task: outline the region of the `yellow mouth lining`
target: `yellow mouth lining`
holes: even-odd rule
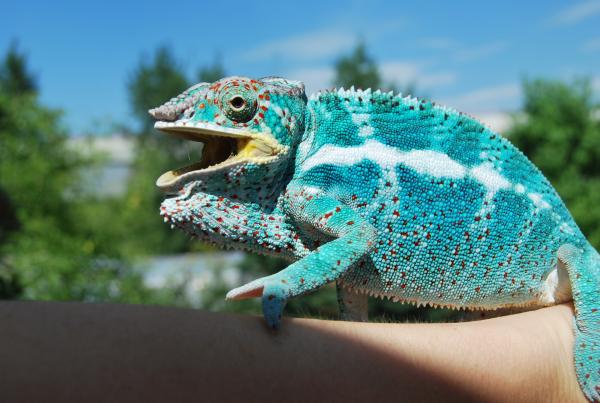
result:
[[[157,179],[157,186],[162,187],[172,185],[185,174],[204,171],[212,171],[244,161],[266,162],[282,151],[283,147],[274,140],[250,133],[232,132],[223,132],[206,128],[175,126],[171,125],[167,127],[156,125],[156,128],[170,135],[192,141],[203,143],[202,154],[200,161],[180,168],[165,172]]]

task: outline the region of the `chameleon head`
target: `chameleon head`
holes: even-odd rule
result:
[[[251,175],[269,166],[282,166],[281,162],[290,156],[290,151],[299,140],[304,122],[302,118],[306,101],[303,83],[270,76],[259,80],[242,77],[226,77],[214,83],[198,83],[163,105],[148,111],[157,121],[154,128],[175,136],[204,143],[201,160],[193,164],[166,172],[157,179],[157,186],[167,191],[175,191],[192,181],[198,180],[208,182],[219,173]]]

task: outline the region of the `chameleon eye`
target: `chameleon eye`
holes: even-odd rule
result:
[[[257,94],[253,91],[243,87],[237,86],[231,86],[223,89],[220,98],[221,102],[220,103],[223,114],[229,119],[236,123],[243,123],[247,122],[253,118],[256,112],[257,104]]]

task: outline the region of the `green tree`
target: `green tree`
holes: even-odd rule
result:
[[[375,61],[369,54],[365,44],[359,41],[350,54],[340,57],[335,64],[336,74],[333,84],[337,87],[342,87],[349,88],[353,86],[356,88],[365,89],[370,88],[374,90],[379,89],[383,91],[393,91],[404,95],[415,94],[416,88],[416,82],[410,82],[399,83],[395,82],[385,82]]]
[[[581,229],[596,248],[600,248],[600,152],[600,121],[598,117],[599,106],[594,101],[589,81],[581,80],[570,83],[547,80],[531,80],[524,82],[524,102],[523,111],[514,120],[514,125],[507,135],[532,161],[549,179],[563,199]]]
[[[143,58],[133,73],[128,83],[128,89],[130,96],[130,102],[132,111],[140,126],[139,136],[150,136],[154,134],[152,130],[154,122],[148,114],[148,110],[164,103],[164,102],[180,93],[190,86],[180,63],[166,46],[158,48],[149,61],[147,57]]]
[[[32,73],[28,71],[26,56],[18,51],[18,47],[16,42],[13,42],[9,48],[1,64],[0,73],[0,85],[5,93],[13,95],[32,93],[37,93],[37,83]]]
[[[60,112],[41,105],[27,67],[26,58],[12,48],[0,66],[0,183],[3,195],[2,205],[11,208],[0,215],[1,227],[5,229],[0,247],[0,295],[5,298],[25,297],[39,299],[70,300],[122,300],[131,298],[145,301],[152,293],[143,286],[141,277],[131,270],[126,259],[119,254],[114,242],[105,242],[88,226],[88,222],[81,213],[94,203],[82,193],[81,169],[93,161],[69,148],[68,138],[60,123]]]
[[[382,81],[379,70],[375,62],[368,54],[366,46],[363,42],[359,42],[354,49],[351,54],[341,57],[335,64],[336,76],[334,80],[334,86],[349,88],[353,86],[357,88],[367,89],[368,88],[377,89],[381,87]]]
[[[225,72],[220,56],[216,55],[212,65],[205,66],[199,69],[197,76],[199,82],[214,82],[224,77],[225,77]]]

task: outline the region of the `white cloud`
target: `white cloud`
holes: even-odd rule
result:
[[[514,107],[514,104],[521,95],[521,89],[519,85],[515,83],[510,83],[491,87],[487,87],[476,90],[454,97],[448,97],[441,103],[451,106],[460,111],[475,114],[487,111],[496,111],[510,106]]]
[[[504,133],[511,127],[512,123],[512,118],[509,113],[499,112],[482,112],[474,115],[475,118],[482,122],[493,130],[499,133]]]
[[[592,0],[577,4],[563,10],[548,20],[546,25],[553,27],[572,25],[580,22],[595,15],[600,14],[600,0]]]
[[[504,51],[510,46],[506,41],[498,41],[476,45],[466,45],[448,37],[436,37],[434,38],[423,38],[417,41],[422,48],[430,49],[435,51],[450,52],[448,57],[457,62],[466,62],[473,61],[485,58]]]
[[[422,74],[416,81],[418,88],[425,88],[423,89],[436,88],[442,86],[453,84],[457,81],[457,75],[453,72],[439,72],[441,73]]]
[[[418,89],[429,89],[441,86],[448,85],[455,83],[457,79],[456,74],[448,71],[436,72],[430,72],[426,70],[426,63],[422,62],[400,61],[392,61],[380,64],[379,68],[384,81],[394,83],[407,85],[408,84],[415,84]]]
[[[423,38],[418,41],[419,46],[423,48],[431,49],[436,50],[453,50],[460,47],[459,42],[451,38],[445,37],[435,37],[431,38]]]
[[[465,62],[478,60],[502,52],[508,48],[508,43],[501,41],[494,42],[485,44],[478,46],[468,47],[464,47],[461,50],[457,51],[454,57],[455,60],[461,62]]]
[[[356,42],[356,37],[347,33],[330,30],[322,30],[324,31],[311,32],[301,35],[280,39],[266,43],[248,51],[241,56],[248,61],[254,61],[272,58],[284,58],[288,60],[315,60],[338,55],[352,48]]]
[[[392,61],[381,63],[379,66],[380,73],[385,81],[390,81],[396,83],[412,83],[417,79],[419,74],[422,69],[422,63],[407,61]]]
[[[600,37],[596,37],[589,40],[585,43],[582,45],[581,50],[585,52],[596,52],[600,51]]]

